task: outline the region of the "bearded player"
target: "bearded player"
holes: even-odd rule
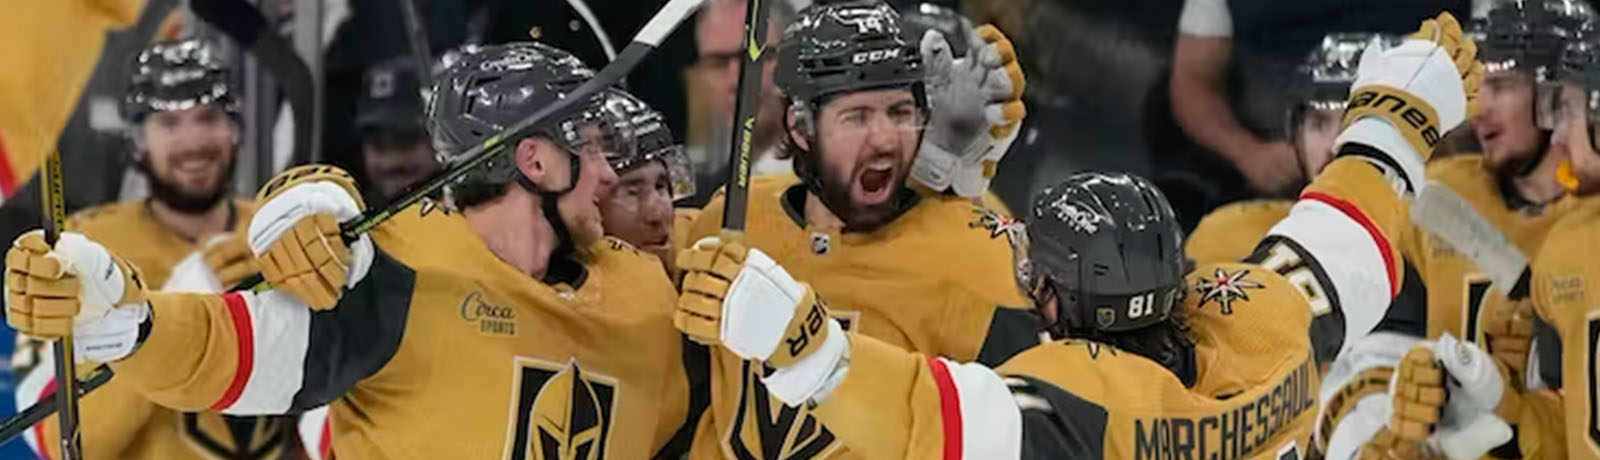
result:
[[[1342,33],[1325,36],[1320,44],[1295,71],[1292,96],[1295,100],[1287,114],[1289,139],[1306,178],[1313,178],[1332,159],[1334,138],[1339,132],[1346,99],[1355,77],[1357,60],[1370,41],[1382,39],[1374,34]],[[1216,209],[1203,218],[1186,240],[1185,249],[1187,256],[1199,263],[1233,261],[1248,256],[1268,230],[1287,215],[1295,201],[1284,199],[1262,199],[1232,203]]]
[[[233,169],[241,137],[235,90],[229,85],[229,71],[212,45],[194,40],[155,43],[135,55],[122,113],[132,124],[128,132],[135,148],[133,164],[150,185],[151,198],[104,205],[78,212],[69,222],[69,229],[95,239],[142,268],[145,283],[177,291],[219,292],[256,272],[244,233],[255,207],[252,202],[233,199]],[[202,410],[182,412],[163,407],[139,394],[131,382],[113,381],[82,401],[85,413],[107,415],[83,420],[84,458],[95,459],[275,458],[292,445],[290,425],[280,418],[227,416]],[[19,406],[30,406],[45,397],[54,385],[53,353],[32,340],[29,347],[18,349],[13,361],[27,370],[17,394]],[[52,417],[25,434],[30,446],[44,458],[60,458],[56,421]],[[119,315],[106,321],[136,324],[144,313]],[[94,353],[80,348],[80,357]]]
[[[996,364],[1017,351],[1037,343],[1038,326],[1009,273],[1014,264],[1011,240],[1019,226],[974,204],[970,198],[930,199],[906,186],[926,130],[944,129],[929,117],[931,93],[918,49],[903,38],[896,11],[880,1],[854,1],[815,5],[804,10],[782,36],[774,79],[790,103],[785,122],[797,178],[759,177],[750,182],[745,237],[833,302],[841,327],[929,354]],[[713,398],[710,415],[699,429],[692,457],[740,459],[819,458],[845,454],[846,446],[803,409],[783,406],[760,383],[761,368],[726,352],[716,352],[712,360]],[[1008,44],[1001,40],[978,51],[1003,80],[991,81],[999,100],[1020,100],[1021,78]],[[720,197],[704,209],[685,242],[718,233],[723,204]],[[982,110],[998,117],[979,119],[980,126],[960,144],[992,142],[989,122],[1005,122],[1006,103],[998,101]],[[978,92],[968,110],[975,112],[991,94]]]
[[[1424,163],[1442,128],[1454,127],[1472,112],[1469,101],[1482,71],[1453,17],[1443,14],[1397,48],[1371,51],[1358,72],[1347,124],[1335,143],[1338,155],[1309,186],[1288,217],[1270,231],[1260,250],[1242,263],[1213,263],[1188,271],[1178,226],[1164,197],[1145,180],[1121,174],[1081,174],[1042,192],[1032,212],[1028,269],[1018,271],[1054,334],[1079,337],[1038,346],[1011,358],[997,370],[908,352],[861,334],[844,334],[811,287],[798,282],[761,250],[707,238],[679,256],[687,275],[678,318],[683,331],[773,368],[761,378],[770,392],[788,404],[807,405],[858,453],[875,458],[1304,458],[1316,412],[1318,365],[1376,325],[1399,286],[1398,255],[1388,235],[1397,235],[1406,216],[1402,198],[1419,190]],[[1366,453],[1383,458],[1400,447],[1439,448],[1453,456],[1477,454],[1510,437],[1510,429],[1479,402],[1478,377],[1450,358],[1428,379],[1406,374],[1402,394],[1430,383],[1442,394],[1446,373],[1459,381],[1449,402],[1462,401],[1461,425],[1445,419],[1422,442],[1356,443]],[[1437,353],[1478,353],[1475,348],[1443,346],[1419,356],[1430,364]],[[1415,427],[1380,424],[1374,430],[1386,433]],[[1412,110],[1390,111],[1398,101]]]
[[[337,232],[337,219],[354,219],[361,210],[358,192],[343,172],[318,165],[285,172],[262,189],[263,206],[251,226],[252,246],[273,290],[209,295],[145,292],[132,275],[134,269],[91,241],[69,232],[52,252],[35,233],[19,240],[9,254],[15,278],[26,282],[8,294],[10,321],[22,331],[66,333],[80,302],[75,337],[91,342],[106,313],[147,307],[150,313],[139,326],[150,331],[121,342],[124,352],[95,356],[161,404],[184,408],[210,408],[229,413],[279,413],[330,402],[332,451],[336,458],[473,459],[581,458],[638,459],[673,455],[688,442],[688,394],[679,336],[668,320],[674,290],[655,259],[602,234],[600,203],[617,178],[605,160],[610,150],[631,147],[597,97],[586,109],[544,124],[447,186],[453,208],[431,201],[406,209],[346,248]],[[567,52],[532,42],[474,48],[441,76],[429,108],[430,130],[447,167],[468,160],[461,154],[592,77],[593,72]]]

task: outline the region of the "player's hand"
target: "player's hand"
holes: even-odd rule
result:
[[[202,250],[204,263],[209,267],[224,289],[231,289],[251,275],[260,271],[256,268],[254,258],[250,247],[244,238],[234,233],[229,233],[216,236],[206,242]]]
[[[76,356],[80,362],[111,362],[126,356],[136,347],[140,327],[149,317],[145,286],[134,268],[101,245],[74,232],[63,232],[53,249],[45,243],[42,231],[35,230],[18,237],[7,252],[6,283],[7,322],[21,333],[49,340],[73,334]]]
[[[339,168],[322,165],[309,165],[289,169],[268,182],[258,194],[258,203],[262,203],[249,226],[249,244],[265,279],[275,287],[295,295],[312,308],[320,310],[334,307],[344,289],[355,285],[365,276],[375,254],[370,238],[364,235],[348,247],[340,235],[339,222],[359,217],[364,207],[351,177]]]
[[[1511,374],[1506,376],[1509,382],[1523,382],[1531,348],[1534,330],[1534,311],[1531,303],[1525,299],[1521,301],[1511,301],[1494,306],[1484,324],[1484,330],[1488,349],[1491,356]]]
[[[987,188],[997,165],[1015,139],[1026,112],[1022,97],[1026,82],[1013,46],[1008,38],[993,25],[985,25],[972,31],[969,42],[975,45],[958,60],[943,34],[934,30],[927,31],[922,38],[920,49],[925,64],[928,93],[932,110],[917,162],[913,166],[912,177],[937,191],[953,190],[960,196],[977,197]]]
[[[1505,385],[1491,357],[1473,344],[1459,341],[1448,333],[1436,341],[1420,343],[1412,348],[1400,362],[1391,381],[1392,418],[1385,430],[1399,444],[1412,443],[1400,451],[1416,448],[1452,459],[1473,459],[1510,440],[1512,435],[1509,425],[1494,414]]]
[[[1476,61],[1477,44],[1465,37],[1457,20],[1448,13],[1441,13],[1438,17],[1425,21],[1418,30],[1397,47],[1385,49],[1376,41],[1363,51],[1346,108],[1343,130],[1335,143],[1337,152],[1346,143],[1362,144],[1377,150],[1383,156],[1382,163],[1397,167],[1408,181],[1408,188],[1415,192],[1422,184],[1425,163],[1444,134],[1475,113],[1475,97],[1483,75],[1483,66]]]
[[[748,248],[737,242],[724,242],[716,237],[707,237],[679,253],[677,263],[684,272],[683,286],[674,320],[678,329],[700,343],[719,344],[742,358],[761,361],[775,369],[762,378],[771,395],[790,405],[796,405],[828,392],[842,381],[845,361],[849,345],[841,326],[828,316],[826,308],[810,287],[793,279],[783,268],[759,250]]]

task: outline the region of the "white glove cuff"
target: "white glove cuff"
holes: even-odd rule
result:
[[[1335,153],[1346,143],[1356,143],[1368,146],[1382,154],[1400,168],[1409,189],[1414,193],[1420,193],[1422,186],[1426,183],[1424,159],[1401,134],[1384,119],[1369,117],[1357,120],[1344,130],[1335,140]]]
[[[958,160],[955,155],[938,146],[936,141],[925,135],[910,172],[911,177],[936,192],[942,192],[950,188],[954,180],[955,171]]]
[[[762,379],[771,394],[789,406],[798,406],[803,403],[821,403],[835,389],[842,383],[848,369],[849,340],[838,321],[830,318],[827,326],[830,330],[828,337],[817,351],[788,366],[776,369],[773,373]]]
[[[1477,407],[1472,409],[1491,411],[1497,406],[1501,398],[1505,383],[1502,379],[1492,358],[1475,344],[1460,341],[1447,332],[1432,344],[1434,354],[1461,388],[1452,398],[1464,399]]]
[[[77,362],[113,362],[123,359],[132,353],[137,345],[140,327],[150,316],[150,308],[147,302],[139,302],[114,308],[104,316],[96,320],[77,325],[74,329],[74,341]]]
[[[330,181],[316,181],[294,186],[263,204],[253,217],[248,230],[250,246],[253,252],[259,255],[291,229],[301,218],[320,213],[332,214],[340,222],[360,217],[360,207],[354,198],[342,187]]]
[[[723,306],[723,319],[720,333],[726,348],[743,358],[764,360],[770,357],[782,339],[799,303],[805,296],[806,288],[795,280],[778,264],[759,250],[751,248],[748,253],[744,265],[729,287]]]

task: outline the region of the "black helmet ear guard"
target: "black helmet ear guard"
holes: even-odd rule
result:
[[[1091,330],[1107,332],[1132,331],[1165,322],[1184,294],[1183,278],[1191,264],[1183,254],[1181,231],[1168,201],[1150,182],[1136,176],[1120,173],[1082,173],[1045,189],[1036,196],[1027,229],[1028,253],[1026,273],[1019,273],[1019,281],[1025,282],[1038,303],[1053,295],[1058,299],[1057,327],[1065,331]]]

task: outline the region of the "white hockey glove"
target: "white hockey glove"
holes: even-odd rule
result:
[[[1335,152],[1346,143],[1359,143],[1376,149],[1380,158],[1373,159],[1403,175],[1408,190],[1415,192],[1425,183],[1424,163],[1433,152],[1434,146],[1444,134],[1475,113],[1477,89],[1482,80],[1483,68],[1476,60],[1477,45],[1464,36],[1458,21],[1448,13],[1442,13],[1436,18],[1425,21],[1420,28],[1399,46],[1385,50],[1375,41],[1362,54],[1345,113],[1344,129],[1335,141]]]
[[[1388,426],[1364,449],[1363,456],[1376,458],[1393,457],[1382,452],[1422,452],[1457,460],[1475,459],[1513,438],[1510,426],[1494,413],[1505,386],[1491,356],[1473,344],[1459,341],[1447,333],[1438,340],[1416,344],[1400,362],[1391,381],[1392,415]]]
[[[54,339],[69,334],[73,335],[77,362],[112,362],[127,356],[137,345],[140,327],[149,317],[146,289],[135,268],[114,255],[103,246],[75,232],[63,232],[53,249],[45,244],[42,231],[33,231],[19,237],[7,253],[6,302],[8,323],[22,333],[39,338]]]
[[[258,194],[258,201],[263,203],[252,219],[249,229],[249,243],[265,280],[274,286],[298,297],[315,310],[332,308],[347,287],[352,287],[365,277],[376,252],[369,237],[364,235],[348,246],[342,241],[338,223],[359,217],[364,207],[351,177],[342,170],[326,165],[308,165],[287,170],[268,182]]]
[[[931,108],[929,124],[911,173],[912,177],[935,191],[953,190],[959,196],[978,197],[988,187],[997,165],[1017,136],[1020,124],[1026,113],[1021,97],[1025,86],[1025,79],[1010,40],[993,25],[985,25],[973,31],[969,40],[975,46],[960,59],[956,59],[946,38],[938,31],[930,30],[922,37],[920,49],[925,64],[928,96]]]
[[[844,331],[829,315],[810,287],[793,279],[783,268],[759,250],[748,248],[737,242],[724,242],[716,237],[707,237],[681,252],[677,263],[684,272],[683,288],[673,320],[678,329],[700,343],[719,344],[742,358],[761,361],[777,370],[763,379],[772,395],[792,406],[825,394],[842,381],[848,346]]]

